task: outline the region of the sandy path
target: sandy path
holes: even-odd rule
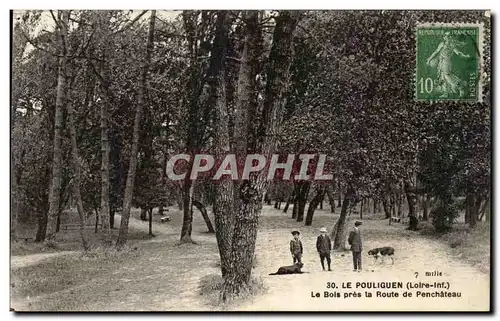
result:
[[[21,268],[30,266],[38,264],[45,260],[50,259],[61,256],[70,255],[74,255],[82,252],[78,251],[59,251],[57,252],[44,253],[40,253],[25,255],[12,255],[10,261],[10,265],[11,269],[16,268]],[[167,229],[166,225],[154,223],[153,228],[153,232],[156,237],[152,239],[140,242],[160,242],[164,240]],[[130,217],[129,222],[129,228],[133,228],[141,231],[148,232],[148,222],[142,221],[133,217]],[[115,216],[115,222],[116,226],[119,226],[121,219],[121,215],[117,214]]]
[[[365,220],[363,228],[366,249],[363,256],[364,270],[361,274],[352,272],[351,252],[333,254],[332,272],[322,272],[315,248],[315,243],[319,227],[332,225],[335,219],[326,211],[319,211],[315,216],[312,227],[306,227],[266,205],[262,214],[256,248],[257,262],[253,275],[263,279],[268,288],[267,293],[233,307],[234,310],[261,311],[311,311],[412,310],[487,310],[489,305],[489,275],[483,273],[452,255],[447,245],[403,230],[401,225],[387,226],[385,221]],[[112,310],[127,311],[178,311],[215,310],[220,308],[208,306],[206,300],[198,292],[200,278],[206,275],[221,273],[214,264],[218,257],[215,236],[207,233],[202,218],[195,216],[193,238],[199,245],[187,244],[176,246],[180,224],[154,224],[153,231],[157,237],[144,241],[133,241],[140,248],[140,259],[132,258],[110,274],[97,275],[91,282],[74,286],[61,291],[49,293],[24,301],[35,304],[43,310],[44,302],[62,301],[69,302],[66,308],[73,310],[102,311]],[[396,289],[400,298],[377,298],[375,289],[373,298],[364,297],[365,289],[356,289],[356,282],[390,282],[394,281],[411,282],[450,282],[450,291],[461,292],[462,298],[402,298],[402,293],[407,289]],[[280,266],[292,264],[289,252],[290,230],[300,228],[305,253],[303,258],[306,274],[283,276],[268,276]],[[310,292],[323,294],[329,281],[339,285],[352,281],[352,290],[336,289],[342,296],[347,292],[362,292],[363,298],[312,298]],[[379,265],[366,255],[368,248],[390,245],[396,249],[395,265]],[[45,253],[12,258],[12,267],[31,265],[58,255],[73,255],[69,252]],[[148,223],[131,217],[130,226],[138,230],[147,231]],[[442,276],[425,276],[425,272],[436,271],[442,272]],[[391,292],[386,289],[381,289],[383,293]],[[180,214],[173,219],[181,220]],[[415,272],[420,274],[415,279]]]
[[[263,229],[258,236],[256,252],[260,263],[253,274],[261,276],[269,287],[268,293],[239,307],[238,310],[327,310],[331,311],[392,310],[446,310],[450,311],[467,310],[489,310],[489,276],[452,256],[446,245],[434,240],[430,240],[413,233],[401,230],[401,225],[387,226],[385,221],[365,221],[364,230],[365,250],[363,254],[364,271],[360,273],[352,272],[352,256],[351,252],[335,253],[332,257],[332,272],[321,271],[321,266],[315,250],[315,242],[319,225],[314,228],[301,226],[302,240],[304,247],[304,270],[310,273],[299,275],[271,276],[267,273],[274,272],[279,266],[292,264],[287,245],[291,236],[278,229]],[[410,282],[450,282],[449,292],[461,292],[462,298],[415,298],[416,290],[412,290],[414,298],[402,298],[402,293],[406,291],[406,283]],[[343,299],[344,293],[355,292],[364,293],[365,289],[356,289],[356,282],[392,282],[400,280],[405,288],[393,290],[380,289],[381,292],[399,292],[399,298],[376,298],[376,290],[371,290],[374,297],[349,298]],[[367,256],[368,249],[388,245],[393,246],[396,251],[395,265],[391,265],[389,259],[386,265],[374,264],[373,259]],[[331,290],[341,292],[342,298],[323,298],[328,282],[334,282],[340,287],[342,283],[352,282],[352,289]],[[425,276],[425,272],[441,271],[443,276]],[[311,297],[311,292],[320,292],[321,298]],[[434,292],[434,289],[423,289],[422,291]],[[294,221],[290,226],[298,226]]]
[[[49,259],[60,256],[68,255],[72,255],[78,253],[78,251],[58,251],[60,252],[41,253],[26,255],[11,256],[10,265],[11,269],[16,268],[20,268],[38,264],[43,261]]]

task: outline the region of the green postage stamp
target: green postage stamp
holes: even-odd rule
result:
[[[478,23],[419,23],[416,29],[416,64],[415,97],[417,101],[459,101],[482,102],[482,69],[483,25]]]

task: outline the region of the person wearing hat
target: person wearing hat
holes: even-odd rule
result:
[[[331,243],[330,237],[327,234],[327,230],[324,226],[320,230],[320,234],[317,239],[316,245],[318,253],[319,254],[321,263],[323,270],[325,270],[324,262],[326,258],[326,260],[328,265],[328,271],[331,271],[331,258],[330,253],[332,248]]]
[[[296,231],[292,231],[292,234],[294,238],[290,241],[290,251],[292,255],[293,260],[293,264],[298,263],[302,263],[301,260],[303,252],[303,247],[300,239],[299,238],[300,232],[295,230]]]
[[[348,238],[348,242],[351,247],[351,250],[353,254],[353,258],[354,272],[362,272],[362,266],[361,255],[363,248],[363,243],[359,226],[361,226],[363,222],[357,220],[354,225],[354,229],[350,233]]]

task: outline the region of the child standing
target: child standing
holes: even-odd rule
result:
[[[292,231],[293,238],[290,242],[290,251],[292,255],[293,259],[293,264],[298,263],[302,263],[301,260],[303,252],[303,247],[300,239],[299,238],[300,232],[298,231]]]

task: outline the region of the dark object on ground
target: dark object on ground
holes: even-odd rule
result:
[[[411,230],[416,231],[418,230],[418,220],[416,216],[409,216],[409,228],[408,226],[407,230]]]
[[[296,263],[296,264],[289,266],[284,266],[280,267],[276,273],[272,273],[268,275],[274,275],[293,274],[302,274],[301,268],[303,267],[303,263]]]
[[[394,264],[394,261],[393,256],[395,252],[394,248],[392,247],[382,247],[380,248],[376,248],[369,251],[368,250],[368,255],[372,256],[375,258],[375,262],[377,261],[379,257],[382,257],[382,262],[384,262],[385,257],[389,257],[392,261],[392,264]]]
[[[171,217],[169,216],[164,216],[160,218],[161,223],[167,222],[171,220]]]

